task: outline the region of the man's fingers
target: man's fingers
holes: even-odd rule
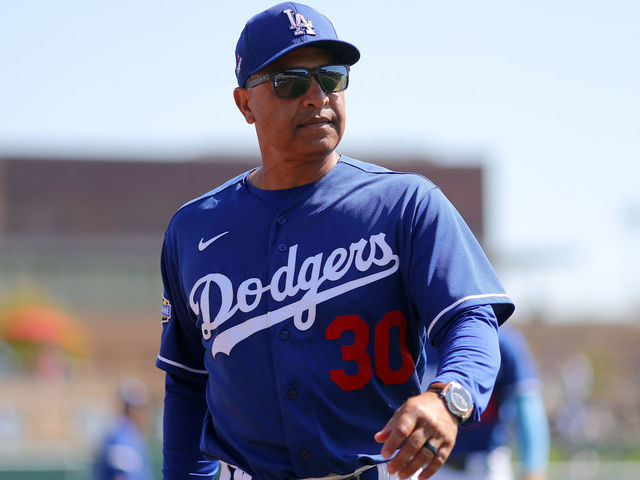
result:
[[[380,438],[384,443],[381,450],[381,455],[385,458],[390,458],[396,450],[398,450],[412,433],[416,425],[416,420],[415,415],[404,413],[394,416],[384,429],[376,434],[376,439]]]
[[[423,470],[418,477],[418,480],[425,480],[429,478],[444,464],[450,453],[451,448],[441,445],[437,450],[436,454],[431,456],[429,461]],[[431,443],[435,445],[435,441]]]
[[[374,435],[374,439],[379,443],[384,443],[388,439],[390,435],[397,418],[400,414],[398,410],[395,411],[393,415],[381,430]]]
[[[425,480],[433,475],[442,465],[448,457],[454,444],[457,431],[457,422],[446,409],[442,401],[433,392],[427,392],[418,396],[408,399],[394,414],[384,428],[375,434],[375,440],[383,444],[381,448],[381,454],[385,459],[389,459],[387,470],[390,474],[397,474],[400,479],[405,479],[419,472],[419,480]],[[431,443],[431,447],[425,447],[427,440]]]
[[[425,466],[431,459],[435,454],[430,450],[426,447],[421,447],[413,457],[398,473],[399,478],[403,479],[412,476],[416,472]],[[435,443],[432,443],[436,449]]]
[[[401,432],[397,429],[393,429],[390,434],[386,441],[385,441],[381,450],[381,455],[385,458],[391,458],[394,453],[399,449],[406,439],[406,434]]]
[[[375,441],[379,443],[383,443],[386,441],[390,434],[390,430],[386,429],[384,429],[376,433],[374,436]]]
[[[409,475],[404,475],[402,479],[416,472],[418,468],[424,466],[426,462],[430,459],[433,454],[428,450],[424,449],[427,437],[424,429],[418,427],[404,443],[396,455],[388,464],[387,469],[391,474],[410,471]]]

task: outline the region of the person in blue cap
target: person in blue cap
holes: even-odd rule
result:
[[[511,326],[505,326],[499,329],[499,342],[501,358],[501,365],[489,403],[479,422],[467,427],[460,428],[455,445],[447,462],[439,472],[438,478],[444,480],[512,480],[517,477],[512,464],[512,447],[516,447],[519,462],[518,477],[524,480],[545,480],[547,476],[550,443],[549,430],[540,381],[535,360],[525,337],[521,331]],[[437,352],[429,349],[427,353],[429,360],[428,370],[436,370],[438,357]]]
[[[459,424],[477,421],[488,402],[499,364],[497,328],[515,309],[476,239],[453,206],[433,183],[417,174],[396,172],[337,153],[346,125],[345,93],[360,52],[354,45],[339,39],[330,20],[309,6],[286,1],[251,17],[240,34],[235,53],[235,103],[247,123],[255,127],[261,158],[259,165],[177,209],[165,233],[161,257],[163,289],[161,343],[156,365],[166,372],[163,444],[164,479],[211,478],[242,480],[302,479],[345,480],[428,479],[445,463],[453,447]],[[433,381],[422,390],[428,342],[437,346],[441,361]]]

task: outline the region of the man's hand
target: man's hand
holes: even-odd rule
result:
[[[458,429],[458,420],[448,410],[443,401],[436,392],[427,391],[419,395],[409,398],[394,414],[382,430],[375,434],[375,440],[383,445],[381,451],[383,457],[389,459],[397,449],[401,449],[388,464],[387,469],[391,475],[397,473],[401,479],[407,478],[426,465],[418,478],[422,480],[429,478],[442,466],[448,457],[455,443]],[[424,446],[427,441],[439,450],[436,455]]]

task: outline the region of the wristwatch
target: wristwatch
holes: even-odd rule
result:
[[[473,401],[471,395],[466,388],[457,382],[453,381],[441,386],[433,385],[427,390],[437,392],[442,398],[448,410],[458,419],[459,423],[462,423],[470,417],[473,409]]]

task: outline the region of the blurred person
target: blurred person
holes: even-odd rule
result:
[[[150,417],[150,400],[148,390],[145,384],[136,378],[127,378],[120,383],[118,390],[118,398],[121,410],[112,427],[101,444],[94,465],[94,480],[153,480],[150,458],[150,453],[143,432],[147,427]]]
[[[511,462],[511,445],[515,444],[520,463],[522,480],[546,480],[549,451],[549,428],[538,374],[534,358],[523,334],[513,326],[502,326],[499,330],[499,343],[501,358],[501,365],[489,403],[479,423],[459,429],[456,443],[448,460],[436,477],[440,480],[511,480],[515,478]],[[430,349],[429,363],[437,361],[437,353]]]

